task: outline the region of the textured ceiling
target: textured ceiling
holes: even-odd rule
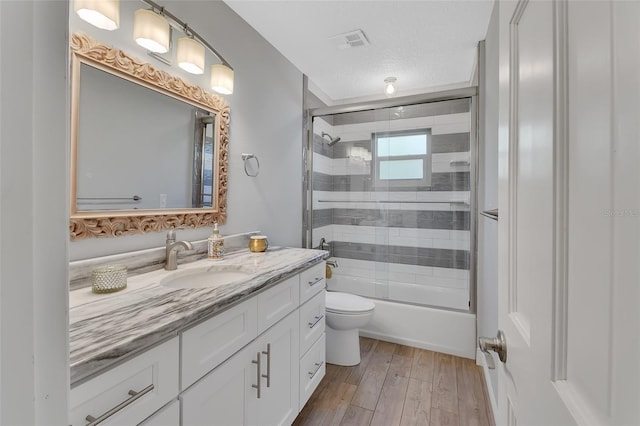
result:
[[[383,81],[387,77],[396,77],[400,95],[420,93],[444,86],[468,85],[474,71],[477,42],[485,38],[494,0],[476,0],[418,1],[396,0],[362,1],[358,0],[326,1],[299,0],[291,1],[274,1],[224,0],[227,4],[308,77],[312,83],[332,100],[338,102],[349,99],[382,98]],[[333,36],[361,28],[371,45],[350,49],[339,49]]]

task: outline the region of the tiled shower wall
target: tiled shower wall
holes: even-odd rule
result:
[[[470,230],[470,99],[461,99],[433,103],[320,117],[315,118],[313,124],[313,247],[317,246],[323,236],[330,245],[333,257],[338,260],[339,268],[334,270],[334,289],[367,296],[417,304],[462,309],[469,308]],[[379,188],[372,185],[371,162],[349,155],[353,146],[371,150],[371,140],[373,132],[418,129],[431,130],[430,145],[432,173],[430,187]],[[341,138],[340,142],[331,147],[321,138],[322,131]]]

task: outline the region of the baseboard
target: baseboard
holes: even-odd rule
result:
[[[489,374],[489,370],[486,359],[485,354],[477,347],[476,359],[476,363],[482,367],[486,385],[486,390],[487,390],[493,414],[493,418],[496,419],[497,413],[497,403],[496,396],[494,393],[491,378]]]

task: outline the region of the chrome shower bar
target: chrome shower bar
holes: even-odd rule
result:
[[[469,203],[465,201],[399,201],[379,200],[381,201],[373,200],[364,200],[360,201],[352,200],[318,200],[319,203],[325,203],[329,202],[336,203],[377,203],[400,204],[427,204],[431,203],[438,204],[443,204],[447,203],[450,204],[454,204],[469,205]]]

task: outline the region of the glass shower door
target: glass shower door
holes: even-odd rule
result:
[[[317,247],[322,237],[330,244],[331,256],[339,263],[328,283],[329,289],[397,302],[467,311],[470,305],[471,231],[471,117],[470,98],[313,117],[312,244]]]

